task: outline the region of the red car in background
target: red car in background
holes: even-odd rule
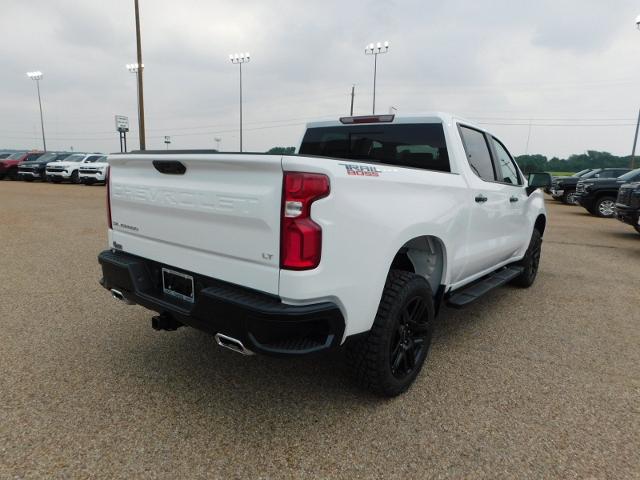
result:
[[[15,181],[18,177],[18,166],[21,162],[34,160],[39,157],[45,152],[41,151],[29,151],[27,152],[16,152],[3,159],[0,159],[0,179],[7,178]]]

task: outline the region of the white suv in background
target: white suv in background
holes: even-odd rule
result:
[[[105,183],[109,165],[106,160],[107,160],[107,156],[101,156],[91,163],[81,165],[79,169],[79,182],[87,185],[91,185],[97,183]]]
[[[47,163],[46,172],[46,179],[58,183],[65,181],[69,181],[72,183],[80,183],[79,176],[79,169],[87,164],[91,164],[104,157],[102,154],[98,153],[93,154],[77,153],[69,156],[62,161]]]

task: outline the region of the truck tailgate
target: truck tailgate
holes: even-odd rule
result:
[[[108,239],[111,247],[178,268],[274,294],[278,294],[280,223],[282,180],[281,156],[248,154],[162,154],[147,153],[109,156],[112,229]],[[184,173],[180,173],[180,163],[185,167]]]

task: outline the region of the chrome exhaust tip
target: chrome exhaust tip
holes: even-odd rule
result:
[[[243,355],[254,355],[254,352],[246,348],[240,340],[230,337],[220,333],[216,333],[214,337],[218,345],[225,348],[232,350]]]
[[[125,298],[122,292],[116,289],[112,289],[110,290],[112,297],[129,305],[133,305],[134,303],[130,301]]]

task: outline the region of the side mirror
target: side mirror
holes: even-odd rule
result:
[[[528,185],[526,189],[527,194],[530,195],[538,188],[547,188],[551,186],[551,175],[548,173],[541,172],[539,173],[530,173],[528,177]]]

